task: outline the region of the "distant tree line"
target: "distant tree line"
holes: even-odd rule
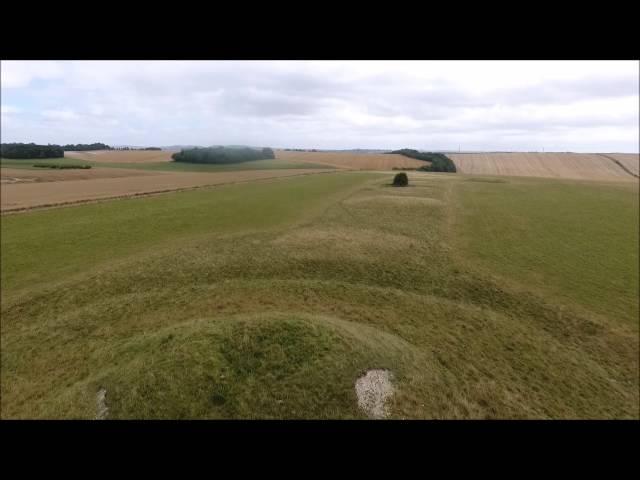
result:
[[[101,143],[93,143],[91,144],[68,144],[61,147],[66,151],[84,151],[105,150],[112,150],[111,146]]]
[[[163,150],[159,147],[147,147],[143,149],[146,151],[159,151]]]
[[[431,162],[431,164],[419,168],[417,170],[433,172],[451,172],[455,173],[457,171],[454,162],[444,154],[440,153],[422,152],[412,149],[402,149],[394,151],[388,153],[392,154],[400,154],[411,158]]]
[[[184,149],[179,152],[172,155],[173,160],[177,162],[217,164],[227,164],[266,159],[275,159],[274,151],[270,148],[255,149],[246,147],[245,148],[209,147],[207,148],[202,148]]]
[[[0,156],[9,159],[24,159],[47,158],[60,158],[64,157],[64,149],[58,145],[37,145],[33,143],[2,143],[0,146]]]
[[[298,149],[286,148],[285,151],[290,151],[307,152],[318,152],[318,150],[316,149]]]

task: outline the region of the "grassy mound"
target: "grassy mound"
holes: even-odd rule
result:
[[[402,360],[403,352],[399,347],[387,349],[396,340],[381,332],[369,328],[370,336],[365,339],[356,334],[353,325],[335,318],[273,313],[265,315],[244,315],[193,320],[128,339],[93,359],[99,373],[71,388],[72,402],[52,403],[41,412],[45,417],[61,415],[72,417],[88,416],[95,410],[97,390],[105,388],[108,418],[179,418],[333,418],[338,415],[344,418],[365,418],[356,406],[353,380],[371,364],[394,368],[401,372],[409,367]],[[69,397],[69,390],[60,397]]]
[[[97,392],[104,387],[110,418],[360,418],[353,382],[366,370],[376,368],[392,370],[396,383],[391,418],[638,418],[638,268],[638,251],[637,186],[513,180],[497,184],[415,174],[408,189],[391,189],[389,175],[342,173],[225,187],[137,200],[127,200],[8,216],[2,221],[2,411],[5,418],[94,418]]]

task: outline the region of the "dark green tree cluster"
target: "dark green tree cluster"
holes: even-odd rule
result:
[[[143,149],[146,151],[159,151],[163,150],[159,147],[147,147]]]
[[[444,154],[440,153],[422,152],[412,149],[402,149],[397,151],[387,152],[393,154],[399,154],[416,159],[431,162],[431,165],[426,165],[417,169],[419,170],[433,172],[450,172],[454,173],[457,171],[454,162]]]
[[[63,146],[64,151],[84,151],[105,150],[111,150],[112,148],[106,144],[100,143],[94,143],[90,144],[68,144]]]
[[[24,159],[47,158],[60,158],[64,157],[64,151],[62,147],[58,145],[37,145],[33,143],[26,144],[24,143],[2,143],[0,146],[0,156],[9,159]]]
[[[182,150],[178,153],[172,155],[173,160],[177,162],[197,163],[218,164],[227,164],[266,159],[271,159],[275,158],[274,151],[270,148],[257,149],[247,148],[208,147],[210,148],[198,148]]]

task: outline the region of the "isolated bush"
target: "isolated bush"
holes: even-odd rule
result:
[[[402,172],[397,174],[396,174],[393,181],[393,185],[396,186],[407,186],[408,184],[408,177],[406,173]]]

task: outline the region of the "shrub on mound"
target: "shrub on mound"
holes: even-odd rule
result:
[[[408,184],[408,177],[406,173],[402,172],[397,174],[396,174],[393,181],[393,185],[396,186],[407,186]]]

